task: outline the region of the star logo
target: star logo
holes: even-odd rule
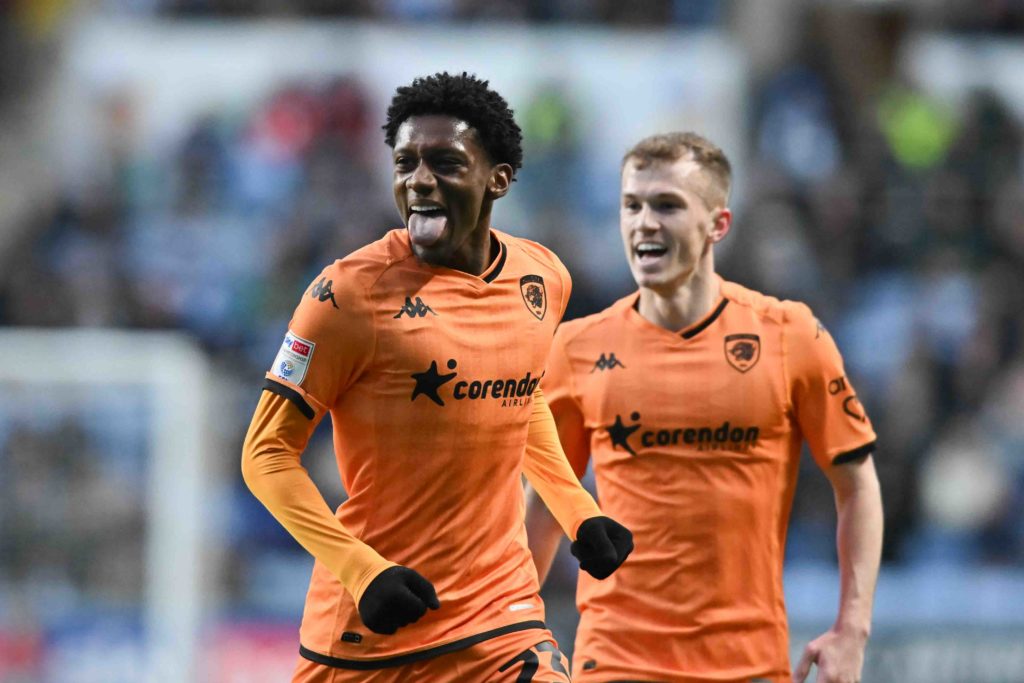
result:
[[[432,361],[429,369],[423,372],[411,374],[416,383],[409,400],[414,401],[420,394],[424,395],[439,406],[445,405],[438,392],[441,386],[455,378],[457,373],[443,374],[438,373],[437,361]],[[449,359],[446,366],[453,371],[458,364],[454,359]]]
[[[614,450],[620,447],[627,451],[633,456],[637,455],[628,442],[628,437],[641,428],[639,423],[627,427],[623,422],[621,416],[617,415],[614,424],[606,428]],[[631,420],[636,421],[640,419],[640,414],[634,411],[630,416]]]

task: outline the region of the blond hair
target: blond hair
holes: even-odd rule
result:
[[[704,137],[692,132],[671,132],[645,137],[624,154],[622,162],[623,169],[631,161],[638,170],[657,162],[671,163],[686,158],[691,159],[699,165],[710,182],[710,191],[718,195],[721,205],[725,205],[730,191],[732,171],[730,162],[723,151]],[[705,197],[706,202],[711,198]],[[712,205],[717,202],[709,201]]]

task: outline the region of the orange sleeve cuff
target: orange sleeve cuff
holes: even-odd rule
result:
[[[583,488],[566,458],[559,440],[556,424],[540,388],[533,394],[533,412],[530,419],[524,466],[524,474],[565,532],[574,541],[578,527],[587,519],[603,514],[590,494]]]
[[[369,583],[380,573],[395,564],[381,557],[375,550],[358,539],[340,523],[301,464],[301,455],[318,421],[307,417],[295,403],[281,395],[264,390],[244,441],[242,457],[242,473],[247,486],[269,511],[303,547],[334,574],[350,593],[357,604]]]

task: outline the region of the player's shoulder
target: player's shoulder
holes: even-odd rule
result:
[[[816,320],[811,310],[804,302],[778,298],[746,287],[737,283],[722,280],[722,294],[731,303],[747,310],[764,321],[784,325]]]
[[[560,277],[568,277],[568,271],[560,259],[552,250],[541,244],[530,239],[513,236],[507,233],[495,230],[501,242],[505,244],[510,254],[514,254],[528,263],[533,263],[538,267],[546,270],[551,274]]]
[[[338,286],[357,287],[367,290],[371,289],[386,271],[411,256],[411,252],[401,249],[400,230],[391,230],[379,239],[371,242],[326,266],[321,275],[338,281]]]
[[[621,325],[623,311],[635,303],[637,296],[635,292],[618,300],[608,307],[596,313],[562,322],[556,332],[556,337],[559,342],[566,347],[584,345],[594,341],[601,342],[606,341],[611,333]]]

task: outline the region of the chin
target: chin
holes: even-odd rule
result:
[[[444,244],[436,244],[429,247],[424,247],[411,242],[411,247],[414,254],[421,260],[433,265],[443,265],[449,255]]]
[[[667,280],[664,273],[653,273],[638,271],[634,270],[632,274],[637,286],[645,288],[656,288]]]

